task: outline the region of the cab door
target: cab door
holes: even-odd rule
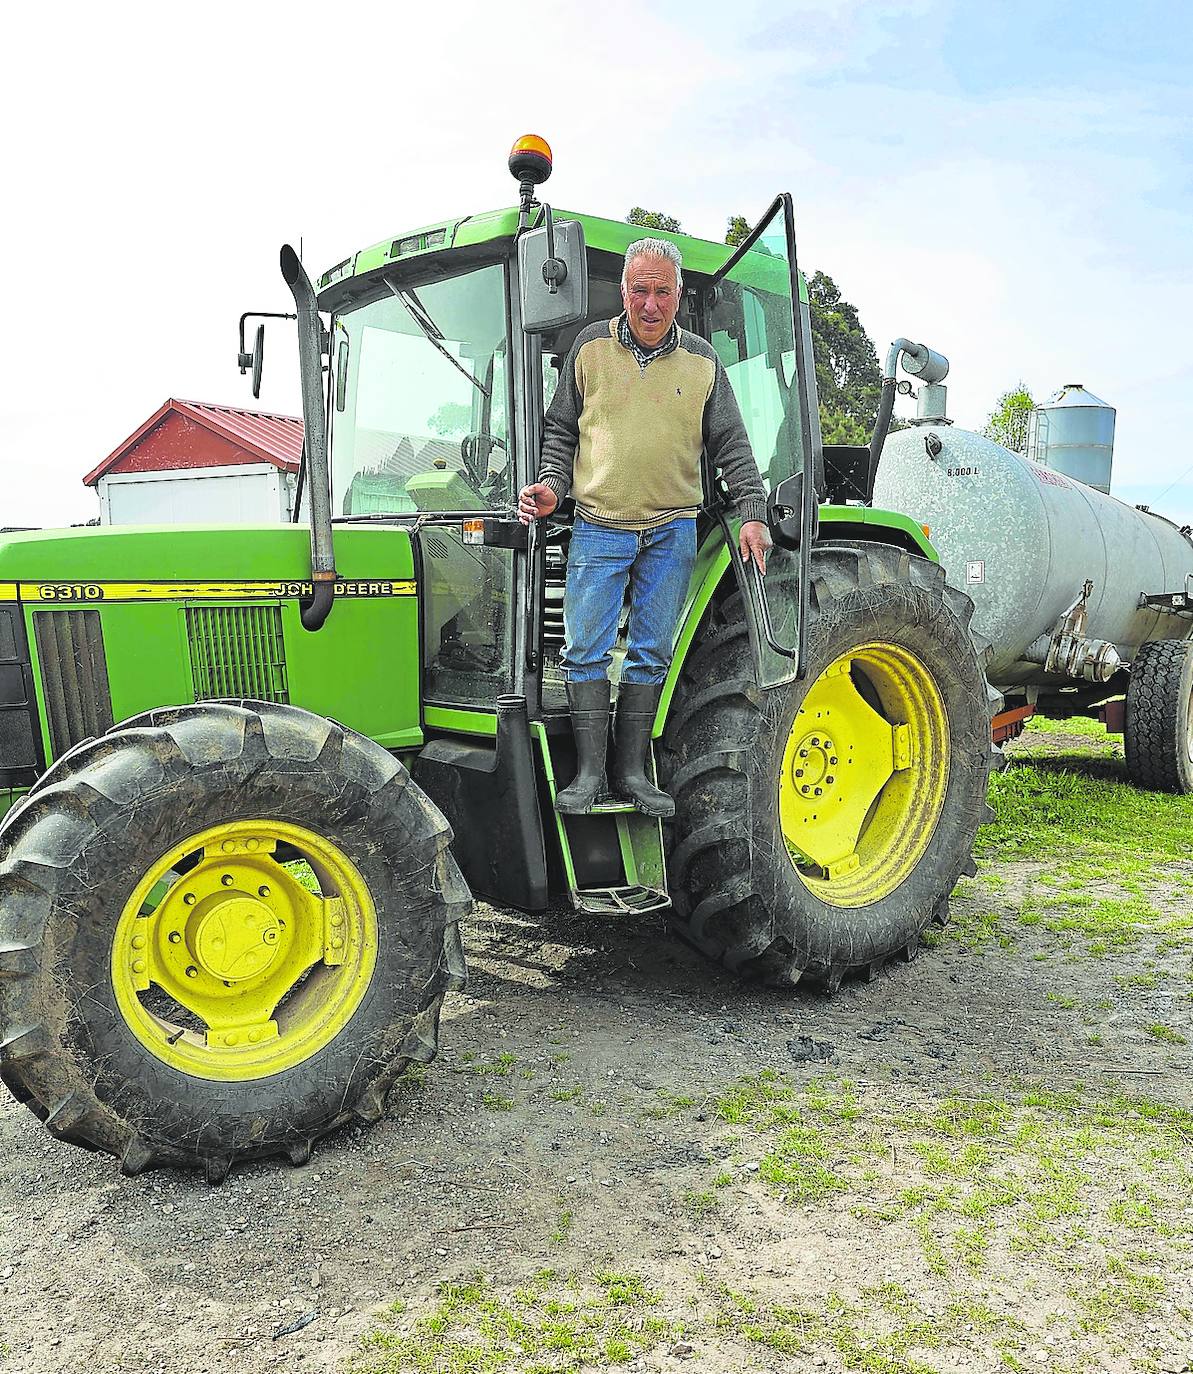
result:
[[[765,687],[779,686],[803,676],[806,668],[804,639],[810,581],[810,560],[816,504],[816,475],[823,467],[807,295],[797,266],[792,199],[782,192],[704,290],[702,331],[719,355],[734,391],[768,495],[771,528],[777,544],[768,558],[766,577],[742,563],[737,544],[737,523],[718,510],[744,601],[758,682]]]

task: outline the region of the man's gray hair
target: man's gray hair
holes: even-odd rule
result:
[[[640,256],[657,257],[671,261],[675,268],[677,291],[682,289],[683,282],[682,267],[682,256],[677,246],[670,241],[658,238],[643,238],[630,244],[626,251],[621,284],[626,288],[628,267],[633,259]]]

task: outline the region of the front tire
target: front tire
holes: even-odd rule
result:
[[[998,756],[991,743],[990,720],[993,702],[969,631],[973,603],[946,584],[941,567],[884,545],[819,545],[813,556],[806,679],[768,692],[755,686],[740,595],[728,596],[690,654],[668,722],[663,753],[665,784],[677,799],[670,860],[675,924],[687,940],[734,971],[788,985],[805,976],[833,989],[850,969],[873,975],[893,954],[911,955],[929,921],[946,919],[948,897],[962,873],[973,873],[971,849],[978,826],[987,816],[988,775]]]
[[[281,1154],[302,1163],[315,1140],[347,1120],[376,1121],[394,1082],[409,1063],[434,1057],[441,1001],[465,976],[457,923],[470,898],[450,852],[451,829],[385,749],[325,718],[292,707],[245,701],[159,709],[127,722],[61,758],[6,820],[0,840],[0,1075],[58,1137],[114,1154],[129,1174],[157,1164],[198,1166],[217,1182],[235,1160]]]

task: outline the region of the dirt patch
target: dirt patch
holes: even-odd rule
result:
[[[1193,867],[1186,859],[1123,882],[1056,854],[986,862],[952,901],[952,927],[916,960],[830,998],[746,987],[675,942],[660,923],[608,925],[556,910],[540,921],[480,906],[466,932],[472,985],[447,1005],[441,1060],[403,1089],[378,1127],[335,1137],[303,1168],[251,1165],[217,1188],[170,1172],[122,1180],[111,1161],[57,1143],[11,1099],[0,1105],[0,1371],[26,1374],[318,1370],[599,1368],[960,1370],[1181,1369],[1192,1350],[1193,1010],[1188,916]],[[1081,760],[1089,739],[1024,736],[1017,757]],[[1090,776],[1122,766],[1099,746]]]

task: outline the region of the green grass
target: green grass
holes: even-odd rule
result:
[[[1084,860],[1090,867],[1111,877],[1137,876],[1152,877],[1164,864],[1188,859],[1187,838],[1193,818],[1193,797],[1151,793],[1087,768],[1075,770],[1041,761],[1026,761],[1020,756],[991,780],[990,800],[997,817],[979,832],[979,852],[996,859],[1060,856]]]
[[[1074,1009],[1078,1007],[1079,1003],[1078,999],[1072,996],[1053,991],[1048,991],[1045,995],[1046,1000],[1064,1009]]]
[[[691,1288],[670,1280],[666,1298],[642,1274],[609,1268],[564,1275],[543,1269],[516,1288],[481,1278],[442,1284],[432,1298],[407,1310],[397,1305],[363,1340],[349,1367],[352,1374],[567,1374],[614,1369],[684,1339],[693,1345],[690,1369],[781,1363],[799,1369],[816,1363],[864,1374],[936,1374],[945,1369],[989,1368],[1077,1370],[1151,1342],[1143,1323],[1191,1320],[1178,1295],[1193,1257],[1193,1221],[1185,1206],[1193,1188],[1193,1113],[1149,1098],[1036,1088],[1000,1095],[902,1096],[825,1076],[798,1083],[772,1070],[738,1079],[710,1102],[722,1147],[759,1166],[756,1173],[710,1163],[708,1181],[681,1194],[689,1236],[705,1232],[729,1184],[770,1193],[768,1224],[789,1218],[793,1238],[834,1233],[830,1254],[853,1252],[881,1265],[884,1281],[838,1292],[820,1264],[793,1270],[764,1292],[717,1287],[710,1271],[700,1270]],[[1092,1364],[1042,1366],[1038,1352],[1050,1336]],[[574,1214],[563,1209],[548,1240],[558,1247],[571,1239]]]
[[[1033,715],[1026,723],[1026,732],[1037,734],[1071,736],[1083,736],[1101,739],[1109,739],[1103,724],[1095,718],[1077,716],[1061,720],[1049,718],[1042,715]]]
[[[1023,1326],[1014,1316],[997,1313],[981,1300],[959,1296],[939,1310],[917,1300],[903,1285],[890,1281],[864,1289],[852,1301],[832,1291],[823,1302],[807,1301],[765,1305],[747,1295],[722,1289],[714,1328],[749,1346],[757,1346],[790,1359],[793,1370],[808,1367],[804,1359],[825,1350],[835,1356],[830,1365],[868,1374],[936,1374],[940,1364],[923,1360],[920,1353],[972,1351],[975,1336],[985,1345],[1018,1341]],[[964,1367],[951,1360],[948,1367]]]
[[[656,1347],[683,1328],[651,1312],[660,1299],[638,1274],[602,1269],[585,1281],[541,1269],[531,1281],[512,1291],[498,1291],[480,1275],[467,1281],[440,1283],[435,1301],[416,1316],[399,1304],[378,1327],[365,1336],[349,1367],[353,1374],[403,1374],[407,1371],[432,1371],[436,1374],[498,1374],[502,1371],[546,1371],[559,1372],[615,1368]]]
[[[516,1056],[511,1053],[502,1053],[492,1060],[476,1060],[471,1052],[465,1051],[460,1056],[462,1067],[455,1071],[480,1076],[493,1076],[507,1078],[513,1076],[517,1063]]]
[[[682,1196],[682,1201],[687,1208],[695,1217],[703,1219],[716,1213],[719,1207],[718,1200],[714,1192],[710,1190],[697,1191],[693,1190],[686,1190]]]
[[[1114,1328],[1164,1288],[1163,1260],[1193,1254],[1193,1224],[1185,1212],[1185,1197],[1193,1182],[1193,1113],[1144,1098],[1093,1099],[1074,1092],[1026,1091],[1014,1096],[961,1096],[904,1106],[876,1093],[861,1097],[853,1084],[818,1080],[801,1087],[770,1071],[738,1080],[715,1104],[719,1118],[747,1131],[743,1149],[760,1154],[759,1180],[784,1203],[800,1209],[822,1206],[828,1219],[845,1211],[871,1233],[853,1241],[861,1249],[891,1256],[917,1249],[924,1268],[950,1295],[968,1294],[994,1306],[1019,1255],[1055,1270],[1057,1285],[1087,1294],[1069,1313],[1070,1332]],[[878,1364],[854,1363],[838,1348],[846,1368],[910,1370],[905,1350],[884,1347],[872,1355]],[[1106,1180],[1146,1178],[1147,1194],[1117,1195]],[[766,1328],[798,1351],[791,1323],[777,1322]],[[1164,1259],[1139,1259],[1140,1246],[1151,1241]],[[818,1327],[811,1346],[825,1341]]]
[[[1145,1027],[1146,1034],[1157,1040],[1174,1045],[1186,1045],[1188,1042],[1186,1037],[1180,1033],[1162,1024],[1153,1024]]]

